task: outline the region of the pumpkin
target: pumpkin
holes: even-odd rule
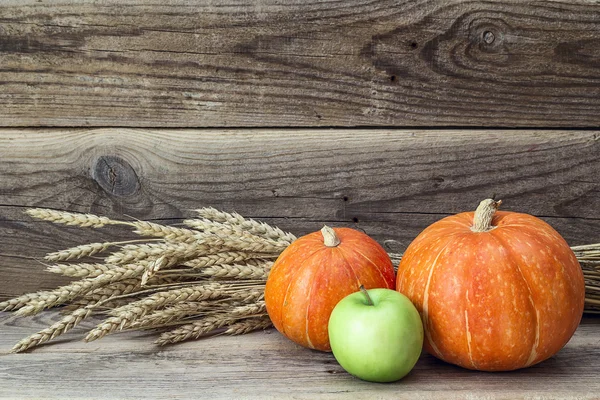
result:
[[[348,228],[332,228],[325,226],[321,231],[309,234],[298,239],[282,252],[274,264],[268,277],[265,290],[265,301],[268,314],[277,330],[296,343],[309,348],[324,351],[331,351],[328,334],[328,324],[331,313],[339,301],[348,295],[358,291],[362,284],[366,288],[395,288],[395,274],[392,262],[384,249],[374,240],[364,233]]]
[[[421,314],[425,332],[425,350],[444,361],[470,369],[489,371],[501,371],[518,369],[538,363],[554,355],[569,341],[581,319],[584,305],[585,291],[582,270],[574,254],[566,242],[550,225],[531,215],[512,212],[495,212],[501,202],[488,199],[481,202],[477,210],[447,217],[426,228],[408,247],[399,265],[396,289],[411,299]]]

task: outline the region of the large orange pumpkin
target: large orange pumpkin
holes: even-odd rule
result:
[[[325,227],[319,232],[311,233],[296,240],[278,257],[271,270],[266,284],[265,299],[267,311],[275,327],[285,336],[302,346],[323,351],[331,351],[328,335],[328,323],[331,312],[340,300],[350,294],[358,291],[362,284],[367,288],[395,288],[395,274],[391,260],[384,249],[375,241],[364,233],[348,228],[334,228]]]
[[[400,263],[397,278],[397,290],[409,297],[420,311],[424,325],[426,351],[441,359],[466,368],[489,371],[512,370],[533,365],[554,355],[568,342],[579,324],[583,311],[585,294],[583,274],[575,255],[562,237],[548,224],[530,215],[511,212],[495,212],[500,203],[489,199],[481,202],[476,212],[467,212],[444,218],[425,229],[409,246]]]

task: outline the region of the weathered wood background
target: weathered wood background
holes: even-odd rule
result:
[[[273,126],[375,126],[596,127],[600,125],[600,3],[590,0],[537,1],[507,0],[379,0],[317,1],[241,0],[237,1],[135,0],[90,1],[6,0],[0,1],[0,126],[256,127]]]
[[[554,226],[572,245],[600,242],[600,131],[368,130],[263,130],[33,129],[5,129],[0,136],[0,195],[0,283],[0,296],[5,297],[65,282],[63,278],[45,272],[38,259],[48,252],[78,244],[130,236],[126,230],[68,228],[34,220],[22,213],[28,207],[45,207],[95,213],[117,218],[131,217],[177,223],[184,217],[193,215],[193,208],[211,206],[263,220],[299,235],[320,229],[323,224],[361,228],[392,251],[402,251],[419,232],[431,223],[449,214],[474,209],[480,200],[495,195],[504,200],[504,209],[530,213],[541,217]]]

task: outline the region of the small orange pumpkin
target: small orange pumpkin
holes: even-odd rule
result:
[[[397,290],[409,297],[421,313],[425,331],[425,347],[428,352],[445,361],[470,369],[490,371],[512,370],[533,365],[553,356],[566,344],[576,330],[583,313],[585,292],[582,270],[573,252],[563,238],[548,224],[530,215],[511,212],[495,212],[501,202],[489,199],[481,202],[475,213],[467,212],[444,218],[425,229],[409,246],[400,262],[397,279]]]
[[[332,311],[339,301],[348,295],[358,291],[362,284],[366,288],[395,288],[395,274],[391,260],[384,249],[373,239],[361,232],[348,228],[331,228],[326,226],[321,231],[309,234],[298,239],[282,252],[272,267],[265,287],[265,300],[267,311],[274,325],[283,335],[302,346],[323,351],[331,351],[328,334],[328,322]]]

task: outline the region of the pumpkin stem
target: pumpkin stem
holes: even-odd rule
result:
[[[496,227],[491,225],[493,217],[496,211],[503,202],[500,200],[496,201],[492,199],[486,199],[481,201],[475,212],[474,216],[473,225],[470,229],[474,232],[486,232],[491,230]]]
[[[371,298],[364,286],[365,285],[360,285],[359,289],[365,296],[367,300],[367,305],[372,306],[374,306],[374,303]]]
[[[323,234],[324,242],[325,246],[330,247],[334,247],[338,246],[341,242],[339,238],[337,236],[334,230],[330,227],[325,225],[321,230],[322,236]]]

